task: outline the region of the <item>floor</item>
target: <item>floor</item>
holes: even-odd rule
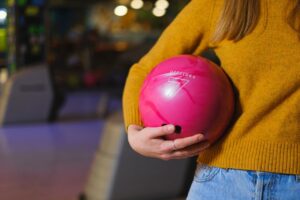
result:
[[[0,200],[78,200],[78,197],[84,187],[95,152],[98,146],[102,127],[103,127],[103,120],[86,116],[95,116],[93,107],[97,107],[99,102],[97,99],[100,97],[93,93],[89,95],[83,94],[72,94],[68,98],[65,106],[60,114],[60,119],[70,119],[71,116],[76,116],[76,120],[59,120],[65,122],[58,122],[50,124],[46,123],[35,124],[17,125],[0,128]]]

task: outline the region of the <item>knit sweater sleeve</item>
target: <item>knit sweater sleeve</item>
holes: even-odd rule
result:
[[[208,47],[209,39],[209,32],[211,15],[213,6],[212,5],[211,0],[192,0],[186,5],[169,26],[165,29],[156,43],[148,53],[137,63],[132,66],[129,72],[123,94],[123,110],[124,120],[126,128],[131,124],[143,125],[140,116],[138,108],[139,93],[144,80],[149,72],[160,62],[167,58],[181,54],[191,54],[198,55]]]

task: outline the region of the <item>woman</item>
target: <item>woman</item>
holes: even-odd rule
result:
[[[300,61],[300,0],[283,1],[273,0],[192,0],[167,28],[153,48],[136,64],[132,67],[128,76],[123,96],[124,116],[128,134],[129,143],[134,150],[143,155],[165,160],[186,158],[199,154],[198,160],[199,164],[188,196],[191,200],[211,199],[229,199],[278,199],[291,200],[300,199]],[[161,136],[172,133],[174,129],[173,125],[161,127],[149,127],[143,128],[138,110],[138,97],[140,88],[146,76],[155,65],[167,58],[180,54],[188,54],[199,55],[208,48],[213,48],[221,61],[221,66],[230,78],[237,91],[236,96],[236,108],[234,122],[225,135],[214,144],[205,142],[201,133],[191,137],[172,141],[164,141]]]

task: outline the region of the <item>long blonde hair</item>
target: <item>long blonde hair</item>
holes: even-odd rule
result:
[[[225,39],[236,41],[241,39],[253,31],[257,24],[260,16],[260,0],[225,0],[223,10],[222,12],[212,39],[213,42],[217,42],[221,41]],[[295,0],[295,5],[287,15],[286,19],[289,26],[297,32],[299,38],[300,40],[300,0]],[[287,1],[293,1],[289,0]]]

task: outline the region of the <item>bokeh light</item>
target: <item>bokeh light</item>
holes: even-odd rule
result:
[[[166,0],[157,0],[155,4],[156,7],[162,10],[167,9],[169,6],[169,2]]]
[[[121,5],[117,6],[114,10],[114,14],[118,16],[125,16],[128,12],[128,8],[127,7],[123,5]]]
[[[1,9],[0,12],[0,22],[2,22],[6,20],[7,16],[7,11],[5,9]]]
[[[152,11],[153,15],[157,17],[161,17],[165,15],[166,14],[166,10],[165,9],[161,9],[157,7],[155,7]]]
[[[134,9],[141,9],[143,7],[144,3],[142,0],[132,0],[130,4],[130,6]]]

